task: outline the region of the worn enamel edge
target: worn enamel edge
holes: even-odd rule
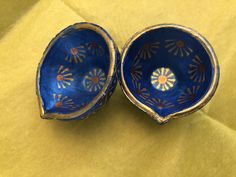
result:
[[[219,65],[216,54],[215,53],[212,47],[208,41],[200,34],[196,31],[188,27],[182,26],[183,25],[171,24],[158,24],[160,25],[156,25],[148,27],[134,34],[128,41],[123,48],[121,56],[121,63],[120,67],[121,71],[121,79],[120,77],[121,83],[121,87],[124,93],[127,97],[132,103],[152,117],[155,120],[159,123],[162,124],[166,123],[170,120],[174,118],[177,118],[188,115],[200,109],[208,103],[213,96],[217,88],[219,82],[220,74],[220,70]],[[127,51],[134,41],[142,35],[149,31],[162,28],[167,28],[167,27],[171,28],[175,28],[180,30],[189,34],[198,40],[204,48],[208,54],[210,58],[212,66],[214,70],[214,74],[210,87],[208,91],[199,102],[198,102],[192,106],[177,112],[168,115],[164,117],[159,116],[155,111],[139,101],[135,98],[128,88],[124,78],[124,74],[123,69],[124,61]]]
[[[69,26],[61,31],[52,39],[45,50],[41,59],[38,65],[37,71],[36,82],[36,92],[38,99],[40,111],[40,114],[41,118],[46,119],[56,119],[67,120],[75,118],[85,113],[93,107],[105,94],[105,92],[110,84],[112,80],[112,76],[116,73],[113,72],[115,72],[116,48],[115,44],[107,32],[101,27],[95,24],[86,22],[80,22],[82,23],[77,23],[73,25]],[[40,92],[40,70],[45,57],[53,44],[64,32],[67,28],[72,27],[72,26],[77,29],[88,29],[92,30],[96,32],[103,37],[109,49],[109,54],[110,64],[106,82],[103,88],[95,98],[86,106],[78,111],[76,111],[72,113],[67,114],[49,113],[45,113],[44,109],[43,108],[43,103],[42,98]]]

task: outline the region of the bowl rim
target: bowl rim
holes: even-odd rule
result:
[[[116,46],[110,35],[109,35],[107,31],[100,26],[96,24],[88,22],[79,22],[68,26],[58,33],[57,33],[55,37],[51,40],[43,53],[43,55],[38,65],[36,77],[36,92],[38,99],[40,111],[40,115],[42,119],[47,119],[70,120],[78,117],[82,115],[91,109],[102,97],[106,95],[106,91],[109,87],[112,81],[112,77],[113,77],[115,73],[116,55]],[[79,110],[74,112],[65,114],[61,113],[46,113],[43,107],[43,102],[40,91],[40,85],[41,67],[48,52],[51,48],[52,46],[55,42],[57,40],[63,35],[67,33],[67,29],[71,28],[71,27],[78,30],[85,29],[91,30],[99,34],[105,41],[107,45],[109,52],[109,56],[110,64],[106,82],[102,89],[86,106]]]
[[[145,112],[149,115],[160,124],[166,123],[170,120],[174,118],[177,118],[188,115],[200,109],[208,103],[213,96],[217,88],[219,82],[220,74],[220,70],[218,60],[213,48],[206,38],[196,31],[194,29],[180,25],[171,23],[162,23],[164,24],[159,24],[147,27],[142,30],[137,32],[127,41],[122,50],[121,55],[121,63],[120,67],[121,73],[120,72],[121,82],[121,87],[123,91],[126,96],[132,103]],[[214,74],[209,88],[207,92],[198,102],[191,106],[180,111],[176,112],[175,112],[164,117],[162,117],[152,109],[135,98],[134,96],[129,89],[126,83],[124,76],[124,72],[123,68],[126,55],[131,45],[142,35],[150,31],[160,29],[162,28],[174,28],[189,34],[190,35],[200,42],[200,43],[204,48],[209,56],[211,61],[212,67],[214,70]]]

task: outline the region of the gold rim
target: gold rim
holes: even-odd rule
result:
[[[44,109],[43,108],[43,104],[40,92],[40,87],[39,83],[40,79],[40,71],[41,67],[46,55],[54,43],[63,33],[68,27],[66,28],[56,35],[57,36],[53,39],[51,41],[47,47],[40,62],[38,66],[37,73],[37,77],[36,92],[38,97],[41,117],[45,119],[72,119],[80,116],[85,113],[94,106],[103,95],[105,95],[105,92],[110,84],[115,70],[115,59],[116,55],[115,46],[113,42],[106,32],[100,27],[94,24],[85,22],[81,22],[83,23],[79,23],[72,25],[75,29],[81,30],[82,29],[86,29],[94,31],[103,37],[107,45],[109,50],[109,54],[110,64],[106,82],[103,88],[93,100],[86,106],[78,111],[71,113],[67,114],[49,113],[45,113]]]
[[[208,103],[207,102],[213,97],[213,96],[217,88],[219,80],[219,74],[220,74],[218,61],[215,53],[211,45],[210,44],[204,37],[194,30],[190,28],[183,26],[175,24],[158,24],[160,25],[156,25],[149,27],[145,28],[145,29],[134,34],[128,41],[125,45],[122,52],[121,59],[121,81],[122,89],[125,94],[130,101],[139,108],[145,112],[149,115],[155,120],[159,123],[165,123],[174,118],[176,118],[190,114],[198,110]],[[124,78],[123,66],[124,64],[125,57],[127,53],[129,48],[135,40],[145,33],[154,30],[159,29],[161,28],[173,28],[178,29],[184,32],[189,34],[199,41],[209,55],[214,72],[213,78],[210,87],[208,91],[199,102],[192,106],[181,111],[174,113],[167,115],[169,116],[163,117],[159,116],[155,111],[139,101],[135,98],[128,88],[128,87]]]

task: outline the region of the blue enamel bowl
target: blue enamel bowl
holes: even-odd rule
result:
[[[165,123],[171,119],[192,113],[205,105],[215,93],[219,79],[219,65],[215,54],[211,46],[205,38],[195,31],[189,28],[173,24],[163,24],[147,28],[142,31],[135,34],[128,42],[124,48],[121,58],[120,76],[122,89],[131,102],[147,113],[154,119],[160,123]]]
[[[115,44],[108,33],[104,29],[97,25],[89,23],[78,23],[68,27],[59,33],[49,44],[38,66],[37,79],[37,92],[40,108],[42,118],[49,119],[69,120],[72,119],[83,119],[103,106],[115,90],[117,81],[116,72],[119,53]]]

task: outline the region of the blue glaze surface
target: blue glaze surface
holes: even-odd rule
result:
[[[209,55],[199,41],[188,33],[182,31],[178,29],[165,27],[167,28],[161,28],[148,31],[139,37],[130,45],[123,62],[123,74],[125,82],[129,90],[138,101],[151,108],[162,117],[168,116],[168,115],[185,109],[195,104],[206,94],[210,87],[212,80],[214,70]],[[165,76],[160,79],[159,76]]]
[[[70,114],[85,108],[97,95],[102,94],[101,91],[108,79],[108,75],[110,68],[110,53],[108,45],[104,38],[100,34],[93,30],[89,29],[80,29],[76,28],[79,24],[70,26],[58,34],[56,38],[51,43],[47,51],[44,56],[40,69],[40,74],[38,83],[43,107],[45,113],[65,114]],[[110,83],[100,99],[86,112],[73,118],[82,119],[101,107],[106,102],[113,92],[116,86],[117,80],[116,74],[117,60],[119,55],[114,43],[116,55],[113,60],[115,65],[113,74]],[[100,27],[96,25],[88,23],[80,23],[83,24],[87,24],[99,28],[112,40],[108,33]]]

